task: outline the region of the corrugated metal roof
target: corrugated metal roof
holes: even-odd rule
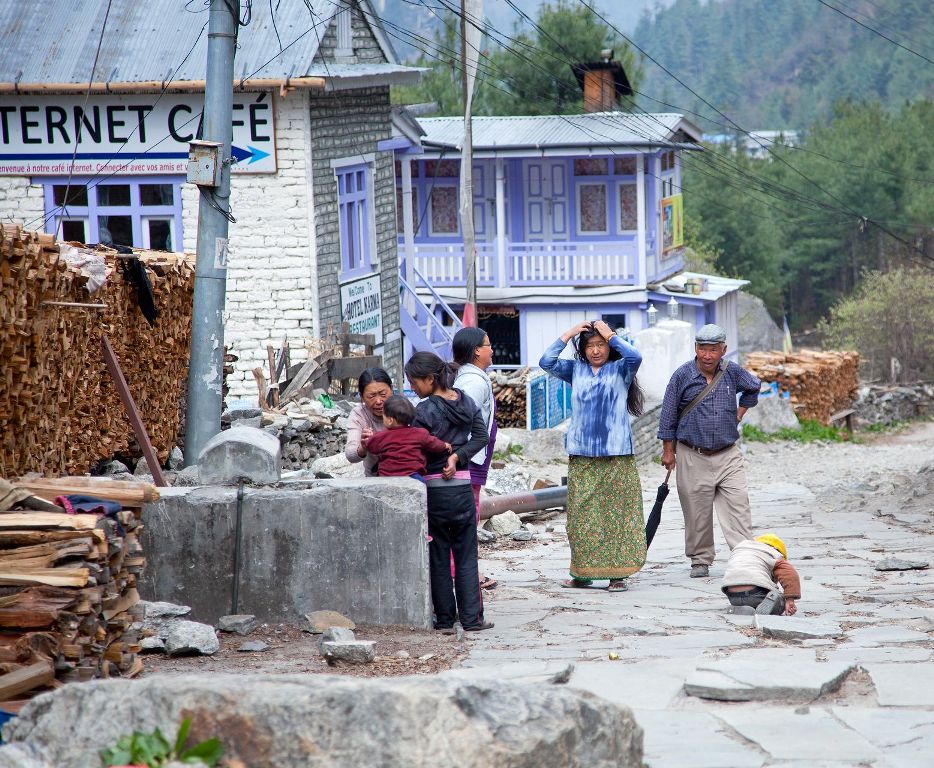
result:
[[[201,0],[113,0],[94,77],[95,82],[185,81],[205,79],[208,11]],[[0,82],[41,83],[88,83],[107,6],[106,0],[6,0],[0,6]],[[311,66],[320,43],[338,6],[335,0],[309,0],[311,12],[302,0],[277,3],[274,29],[268,3],[253,1],[251,24],[240,28],[235,61],[235,77],[284,79],[319,74],[319,67]],[[172,75],[184,59],[179,73]]]
[[[564,147],[568,148],[663,145],[678,141],[678,131],[683,131],[690,140],[698,141],[701,135],[699,130],[680,115],[671,113],[643,114],[616,112],[603,112],[578,115],[516,116],[473,117],[472,124],[474,151]],[[463,119],[459,117],[419,118],[426,133],[423,143],[454,147],[459,147],[463,140]]]

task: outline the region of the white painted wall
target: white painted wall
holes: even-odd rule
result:
[[[559,308],[555,309],[530,310],[520,309],[524,317],[524,337],[522,341],[523,355],[522,361],[523,365],[537,366],[540,358],[545,349],[565,331],[571,327],[591,317],[586,310],[580,309],[565,310]],[[573,351],[570,346],[565,349],[564,357],[573,357]]]
[[[31,185],[29,177],[9,176],[0,176],[0,219],[4,222],[13,222],[22,225],[27,229],[37,231],[44,231],[43,220],[44,210],[43,187],[39,185]]]
[[[643,355],[643,361],[638,374],[639,381],[647,397],[653,400],[661,400],[671,376],[676,369],[694,356],[694,339],[695,330],[692,323],[683,321],[662,320],[655,327],[636,332],[633,336],[635,345]]]

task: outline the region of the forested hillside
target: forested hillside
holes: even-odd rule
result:
[[[934,65],[902,49],[815,0],[677,0],[670,6],[642,19],[633,36],[635,41],[708,101],[748,129],[803,129],[830,116],[835,102],[846,98],[877,101],[894,110],[909,100],[934,96]],[[931,0],[828,0],[828,4],[930,59],[934,59],[934,11]],[[722,123],[721,118],[659,68],[647,62],[641,92],[681,108],[699,112]],[[640,105],[651,112],[669,108],[643,97]],[[706,131],[723,132],[723,126],[701,121]]]

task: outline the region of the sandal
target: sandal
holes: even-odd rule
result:
[[[628,590],[628,585],[626,579],[616,579],[610,581],[606,591],[613,592],[620,592]]]
[[[591,588],[593,583],[591,579],[579,579],[571,577],[573,578],[561,582],[561,586],[565,588],[580,589]]]
[[[490,590],[495,589],[498,585],[498,581],[490,577],[483,577],[480,581],[480,589]]]

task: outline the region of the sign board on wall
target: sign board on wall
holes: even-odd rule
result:
[[[383,326],[381,302],[380,281],[379,275],[374,275],[344,284],[340,287],[342,321],[350,324],[349,332],[359,334],[374,334],[376,346],[383,344]]]
[[[5,95],[0,98],[0,175],[68,175],[74,155],[76,175],[106,173],[128,175],[185,173],[187,169],[188,142],[200,135],[204,97],[202,93],[172,94],[91,95],[85,106],[84,95]],[[233,112],[233,173],[274,173],[276,168],[274,112],[271,93],[234,93]]]
[[[683,197],[680,193],[669,197],[663,198],[660,203],[661,209],[662,253],[667,254],[671,251],[683,247],[684,243],[683,222]]]

